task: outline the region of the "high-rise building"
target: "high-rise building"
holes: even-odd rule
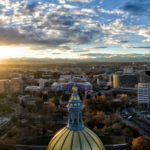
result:
[[[144,104],[148,106],[149,108],[150,106],[150,83],[139,83],[138,86],[138,104]]]
[[[97,135],[92,131],[83,125],[82,112],[83,105],[81,101],[77,92],[77,87],[73,87],[73,93],[69,101],[68,108],[69,113],[68,118],[68,123],[66,127],[65,127],[56,134],[50,142],[47,150],[103,150],[105,149],[102,142],[101,141]]]
[[[125,73],[127,74],[121,73],[116,73],[118,74],[114,74],[113,77],[113,87],[115,88],[119,87],[128,88],[134,88],[136,84],[137,86],[139,79],[139,78],[138,74],[132,73],[133,74],[129,73],[131,74]]]
[[[115,74],[113,76],[113,87],[115,88],[119,87],[119,75]]]

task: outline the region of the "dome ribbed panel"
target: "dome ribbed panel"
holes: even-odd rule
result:
[[[73,130],[68,129],[70,128],[65,127],[55,135],[53,139],[51,141],[48,147],[48,150],[104,150],[104,147],[101,141],[97,135],[92,131],[89,129],[85,127],[84,129],[75,131]]]
[[[87,128],[84,129],[84,130],[91,135],[94,140],[97,144],[98,145],[99,145],[100,150],[103,150],[104,148],[104,146],[100,139],[94,132]]]
[[[80,147],[80,141],[78,135],[78,131],[74,131],[74,135],[73,140],[72,150],[78,150],[76,149],[81,150]],[[67,149],[70,150],[72,149]]]
[[[73,133],[73,131],[70,131],[69,135],[67,136],[65,141],[64,142],[64,146],[63,144],[62,150],[67,150],[69,146],[70,148],[71,146],[72,139]]]
[[[55,135],[57,136],[54,136],[54,137],[51,141],[48,147],[48,150],[53,150],[55,146],[56,146],[59,141],[64,135],[68,130],[69,129],[65,128],[64,129],[60,131],[60,132]]]

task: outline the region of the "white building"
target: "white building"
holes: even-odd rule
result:
[[[39,79],[39,86],[42,88],[44,88],[46,83],[50,81],[51,80],[45,79],[41,79],[43,78]]]
[[[97,78],[97,85],[100,85],[100,80],[101,79]]]
[[[149,108],[150,106],[150,83],[139,83],[138,86],[138,104],[146,104]]]
[[[124,69],[124,73],[133,73],[133,67],[125,67]]]

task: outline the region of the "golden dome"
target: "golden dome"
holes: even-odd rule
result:
[[[75,131],[76,130],[71,130],[67,127],[65,127],[56,134],[50,142],[47,150],[103,150],[105,149],[101,141],[97,135],[92,131],[89,129],[85,127],[84,129]]]

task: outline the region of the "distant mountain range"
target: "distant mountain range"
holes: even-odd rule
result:
[[[14,58],[4,59],[0,59],[0,63],[12,63],[16,64],[18,63],[22,64],[27,63],[27,64],[34,63],[40,64],[41,63],[68,63],[85,62],[149,62],[150,60],[150,54],[117,54],[113,55],[107,54],[100,54],[102,55],[97,55],[96,58],[79,59],[62,59],[60,58],[56,59],[46,58]],[[92,54],[94,55],[90,55],[93,56],[97,54]]]

